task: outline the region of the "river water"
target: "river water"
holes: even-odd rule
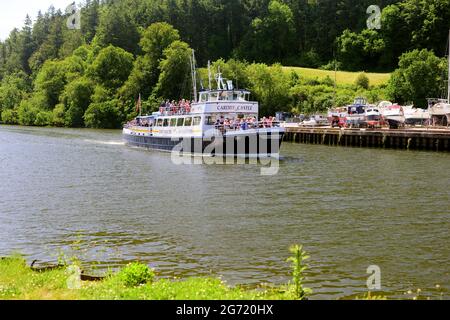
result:
[[[93,272],[139,260],[153,266],[160,277],[221,276],[228,284],[243,284],[252,286],[258,283],[280,284],[289,281],[288,247],[292,244],[301,243],[310,255],[306,284],[314,290],[313,299],[351,298],[366,293],[367,269],[370,265],[378,265],[381,271],[381,292],[391,298],[412,298],[406,291],[422,289],[421,295],[437,299],[450,297],[450,154],[440,153],[348,148],[293,144],[283,144],[279,173],[273,176],[261,176],[261,165],[251,164],[217,165],[174,165],[169,154],[129,148],[123,144],[120,131],[15,127],[0,126],[0,256],[18,252],[25,254],[28,260],[55,261],[63,254],[81,258]]]

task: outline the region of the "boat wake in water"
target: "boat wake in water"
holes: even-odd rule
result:
[[[85,139],[82,141],[95,144],[108,145],[115,145],[120,146],[125,145],[125,142],[123,141],[105,141],[97,140]]]

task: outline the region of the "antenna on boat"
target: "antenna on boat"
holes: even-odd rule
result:
[[[191,66],[191,71],[193,88],[194,100],[194,102],[197,102],[197,78],[196,63],[195,56],[195,52],[192,48],[192,57],[190,58]]]
[[[208,60],[208,70],[209,90],[212,90],[212,82],[211,67],[211,62],[212,61]]]
[[[218,67],[218,72],[215,76],[217,83],[217,89],[220,90],[227,90],[227,88],[224,82],[221,71],[220,72],[220,67]]]

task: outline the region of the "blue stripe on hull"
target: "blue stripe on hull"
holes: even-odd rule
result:
[[[260,136],[259,134],[256,139],[256,145],[250,146],[250,142],[251,138],[248,136],[242,136],[238,137],[234,136],[225,138],[221,147],[222,148],[211,148],[211,144],[215,143],[214,140],[210,140],[199,138],[183,139],[183,146],[181,150],[188,153],[198,153],[201,148],[201,153],[205,153],[205,148],[209,147],[208,150],[213,152],[209,155],[215,155],[216,150],[222,150],[224,155],[243,155],[266,154],[278,154],[280,150],[282,139],[284,134],[282,133],[278,134],[276,138],[270,135],[270,134]],[[124,138],[127,144],[131,146],[170,152],[178,145],[182,142],[180,141],[174,141],[170,138],[142,136],[130,135],[125,134]],[[272,140],[277,138],[276,150],[272,150]],[[245,145],[238,143],[245,139]],[[195,146],[201,146],[197,151]]]

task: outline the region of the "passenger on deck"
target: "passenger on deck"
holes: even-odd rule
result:
[[[240,129],[243,130],[248,130],[248,124],[246,120],[242,119],[241,120],[240,125]]]
[[[266,117],[263,117],[260,122],[261,127],[263,128],[267,128],[267,121]]]
[[[231,125],[230,120],[229,118],[226,118],[224,122],[224,128],[225,130],[229,130],[230,128],[230,123]]]

